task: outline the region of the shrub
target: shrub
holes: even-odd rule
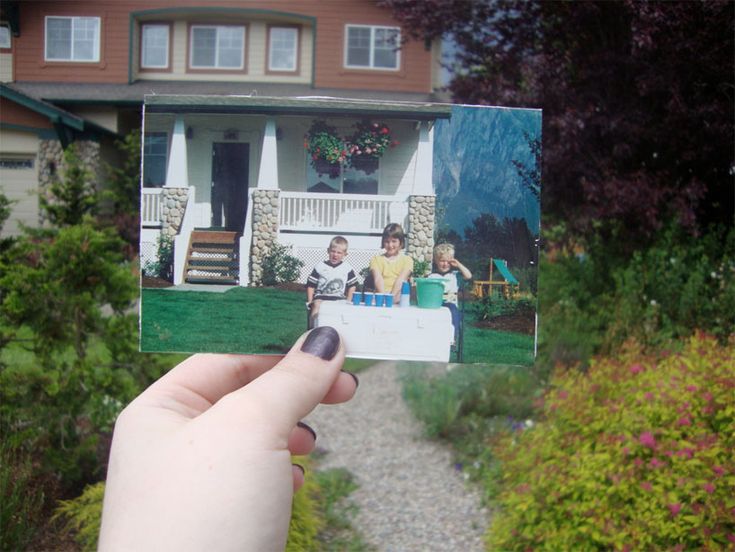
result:
[[[325,523],[323,513],[320,508],[320,487],[315,476],[311,474],[305,477],[304,486],[294,495],[286,552],[309,552],[319,550],[317,538]],[[300,457],[295,461],[306,467],[309,463],[308,458]]]
[[[302,261],[290,254],[291,250],[291,246],[286,246],[276,243],[270,245],[270,250],[264,258],[262,265],[262,283],[265,285],[276,285],[282,283],[294,282],[299,276],[300,270],[304,265]]]
[[[148,276],[161,278],[173,283],[174,253],[174,241],[171,237],[160,235],[157,240],[157,260],[154,262],[147,262],[143,268],[143,275]]]
[[[500,508],[487,537],[491,550],[569,549],[662,550],[722,549],[733,545],[735,536],[733,487],[735,483],[735,432],[735,367],[732,362],[735,344],[721,346],[711,337],[695,334],[680,353],[647,357],[638,345],[627,346],[617,359],[597,359],[585,374],[574,369],[556,374],[543,408],[544,420],[532,429],[504,437],[493,449],[502,463],[502,491],[497,498]]]
[[[98,482],[85,488],[81,495],[71,500],[60,501],[54,515],[54,519],[62,519],[64,523],[64,529],[73,534],[76,541],[84,551],[92,551],[97,550],[97,545],[101,523],[105,484],[104,482]]]

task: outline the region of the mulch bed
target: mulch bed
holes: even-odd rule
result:
[[[504,331],[508,331],[528,335],[534,335],[535,331],[535,311],[530,310],[520,310],[514,313],[506,315],[500,315],[488,320],[482,320],[473,324],[475,327]]]
[[[161,278],[151,277],[147,276],[143,276],[141,284],[143,288],[162,288],[174,286],[171,282]]]

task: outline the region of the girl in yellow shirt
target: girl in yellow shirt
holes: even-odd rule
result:
[[[402,252],[405,245],[405,234],[401,226],[395,222],[386,226],[382,235],[382,246],[385,252],[372,258],[369,267],[377,293],[392,293],[395,305],[399,303],[402,283],[408,279],[413,269],[413,260]]]

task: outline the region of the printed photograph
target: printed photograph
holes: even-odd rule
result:
[[[539,221],[541,114],[539,110],[327,98],[279,98],[240,96],[156,96],[145,98],[141,214],[141,350],[148,352],[211,352],[283,354],[306,329],[329,324],[341,333],[348,356],[355,358],[445,362],[531,364],[535,355]]]

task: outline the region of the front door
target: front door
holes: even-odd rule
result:
[[[212,193],[211,197],[212,211],[212,227],[223,228],[227,230],[242,233],[244,227],[247,208],[248,194],[249,154],[249,144],[243,143],[213,143],[212,156]]]

